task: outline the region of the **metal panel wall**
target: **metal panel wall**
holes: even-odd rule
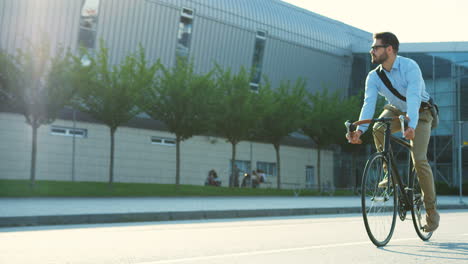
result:
[[[106,1],[102,1],[100,12],[100,21],[98,27],[98,38],[104,39],[106,45],[110,50],[110,54],[113,63],[117,63],[128,54],[137,50],[139,43],[145,48],[149,60],[154,61],[160,59],[163,64],[171,66],[174,61],[177,33],[180,16],[180,9],[143,0],[133,1],[116,0]]]
[[[164,65],[171,66],[174,61],[177,34],[181,8],[186,7],[195,9],[193,36],[190,55],[195,58],[196,68],[198,72],[205,72],[211,69],[214,62],[237,70],[241,66],[250,67],[251,63],[256,30],[267,30],[268,35],[263,73],[275,78],[285,75],[289,78],[299,76],[306,77],[315,75],[322,76],[330,76],[323,70],[327,68],[336,73],[338,65],[348,64],[346,56],[337,60],[335,56],[324,55],[323,53],[341,55],[350,53],[350,32],[361,35],[360,29],[353,31],[351,27],[275,0],[204,1],[186,0],[137,0],[133,1],[117,0],[101,0],[97,33],[97,39],[102,38],[109,49],[112,63],[117,63],[129,53],[135,51],[140,43],[145,47],[150,61],[160,59]],[[36,40],[44,34],[49,35],[53,43],[61,43],[75,50],[77,41],[81,0],[70,1],[50,0],[5,0],[0,2],[0,27],[1,31],[0,46],[10,51],[19,48],[24,48],[27,39]],[[326,67],[315,67],[309,64],[319,60],[319,64],[336,62]],[[281,46],[274,46],[276,41],[282,42]],[[329,79],[337,80],[335,75]],[[313,75],[311,70],[317,70]]]
[[[267,75],[273,85],[277,86],[282,81],[294,81],[300,78],[307,80],[307,89],[310,91],[316,91],[326,87],[331,90],[343,90],[344,95],[349,84],[352,61],[352,57],[338,56],[329,54],[307,47],[292,44],[282,40],[268,38],[266,45],[265,58],[263,70],[263,74]]]
[[[59,45],[75,48],[77,37],[79,24],[80,8],[81,1],[42,0],[41,1],[31,0],[1,0],[0,5],[0,48],[7,50],[9,52],[13,52],[19,48],[23,49],[27,47],[28,42],[36,43],[42,40],[44,37],[49,39],[54,49]]]
[[[224,24],[208,19],[201,17],[195,17],[193,33],[192,46],[190,53],[194,59],[197,72],[207,72],[211,70],[216,63],[226,68],[232,68],[233,71],[237,71],[242,66],[249,68],[251,65],[256,33],[233,26]]]
[[[146,0],[157,3],[194,8],[196,16],[202,16],[255,31],[259,28],[263,28],[276,37],[302,45],[313,47],[326,52],[334,53],[340,55],[351,55],[351,49],[358,46],[367,45],[371,42],[371,34],[340,22],[294,6],[278,0],[176,0]]]

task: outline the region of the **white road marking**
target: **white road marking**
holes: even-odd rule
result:
[[[200,256],[184,258],[164,260],[155,261],[147,262],[141,262],[137,264],[155,264],[174,263],[178,263],[188,261],[196,261],[223,258],[237,257],[257,255],[272,254],[278,253],[299,251],[317,249],[340,247],[352,246],[369,244],[372,245],[372,242],[368,241],[361,242],[342,243],[334,244],[320,245],[301,247],[269,250],[251,251],[232,253],[216,255],[206,256]],[[406,238],[404,239],[395,239],[391,241],[393,242],[400,241],[419,240],[419,238]]]

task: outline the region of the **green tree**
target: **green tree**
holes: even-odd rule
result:
[[[50,42],[45,40],[38,44],[30,44],[26,50],[17,50],[16,54],[10,54],[4,51],[0,51],[0,99],[10,105],[11,108],[23,114],[27,122],[32,128],[32,141],[30,175],[31,186],[34,187],[36,176],[37,134],[38,128],[42,125],[49,124],[55,121],[59,112],[70,100],[75,90],[78,76],[77,70],[73,68],[72,57],[71,53],[62,48],[58,48],[56,53],[52,53]]]
[[[19,70],[14,63],[15,57],[2,50],[0,50],[0,101],[1,105],[12,104],[13,98],[13,90],[15,86],[14,82],[16,81],[15,75],[19,75]]]
[[[236,146],[241,141],[251,139],[254,128],[258,119],[259,114],[256,110],[259,96],[250,89],[250,74],[242,67],[237,74],[233,74],[230,69],[225,70],[218,66],[217,71],[216,86],[220,94],[217,104],[217,109],[214,113],[214,132],[219,135],[227,139],[232,145],[231,170],[231,174],[229,184],[230,187],[234,186],[236,183],[234,172],[236,156]]]
[[[180,146],[181,142],[190,138],[195,135],[204,133],[209,131],[211,122],[210,115],[214,110],[215,93],[214,84],[211,78],[211,72],[204,75],[194,73],[193,64],[187,60],[182,58],[178,58],[175,67],[169,69],[161,65],[162,74],[155,83],[146,90],[143,102],[142,107],[153,119],[163,121],[167,127],[169,131],[176,135],[176,186],[180,185]]]
[[[344,121],[351,116],[349,110],[357,108],[352,104],[356,104],[357,100],[353,97],[350,99],[344,99],[341,97],[339,92],[329,93],[328,89],[324,89],[323,91],[308,95],[308,111],[306,121],[302,128],[303,132],[313,140],[317,146],[317,181],[319,190],[321,190],[321,150],[333,144],[342,144],[346,143]]]
[[[293,84],[290,82],[282,82],[277,89],[271,89],[269,85],[264,86],[260,91],[260,97],[259,104],[263,110],[259,112],[261,116],[256,126],[255,137],[261,140],[272,144],[276,152],[277,170],[277,188],[281,189],[281,168],[280,151],[281,141],[291,133],[299,130],[303,125],[306,115],[307,103],[305,99],[306,95],[305,84],[303,80],[299,79]]]
[[[96,119],[108,126],[110,130],[110,152],[109,175],[109,185],[112,185],[114,178],[114,157],[115,133],[118,127],[126,123],[141,112],[138,106],[145,88],[151,85],[154,79],[157,69],[157,64],[150,64],[146,61],[144,49],[140,46],[138,52],[126,56],[121,64],[113,65],[109,64],[108,50],[101,40],[100,47],[95,56],[92,56],[87,52],[83,50],[84,55],[89,59],[89,65],[82,65],[80,58],[75,57],[75,64],[86,69],[86,85],[82,85],[78,91],[74,104],[76,108],[89,114]]]

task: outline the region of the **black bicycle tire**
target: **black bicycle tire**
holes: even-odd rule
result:
[[[413,204],[411,209],[412,219],[413,225],[417,234],[420,239],[424,241],[428,241],[432,236],[433,232],[426,233],[422,230],[420,228],[418,224],[418,219],[415,212],[416,204],[417,201],[414,198],[414,192],[416,192],[417,191],[415,187],[415,181],[419,181],[417,177],[417,175],[415,171],[413,171],[412,174],[413,180],[410,184],[411,191],[412,190],[413,190],[411,199]]]
[[[396,224],[397,208],[398,205],[397,192],[395,191],[393,197],[394,201],[393,210],[393,214],[391,226],[389,232],[387,236],[383,241],[378,241],[372,233],[372,231],[369,225],[366,209],[366,181],[368,174],[369,169],[372,164],[376,159],[381,158],[387,160],[385,156],[381,153],[378,152],[371,155],[366,163],[364,171],[362,180],[361,193],[361,204],[362,212],[364,223],[368,236],[374,245],[381,247],[387,245],[393,235]],[[390,180],[392,186],[395,190],[395,185],[393,180]]]

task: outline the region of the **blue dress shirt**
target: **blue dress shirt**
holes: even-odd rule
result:
[[[378,94],[384,96],[389,104],[394,106],[403,112],[406,112],[408,117],[410,118],[409,127],[416,129],[419,117],[419,110],[421,102],[427,102],[430,97],[426,90],[425,85],[420,68],[414,60],[400,56],[397,56],[393,64],[392,68],[389,72],[383,69],[395,89],[402,95],[406,97],[406,102],[395,96],[385,85],[378,75],[376,71],[378,67],[369,73],[366,80],[366,84],[364,102],[360,115],[359,120],[374,118],[373,117],[375,110]],[[364,132],[368,129],[368,124],[357,127]]]

